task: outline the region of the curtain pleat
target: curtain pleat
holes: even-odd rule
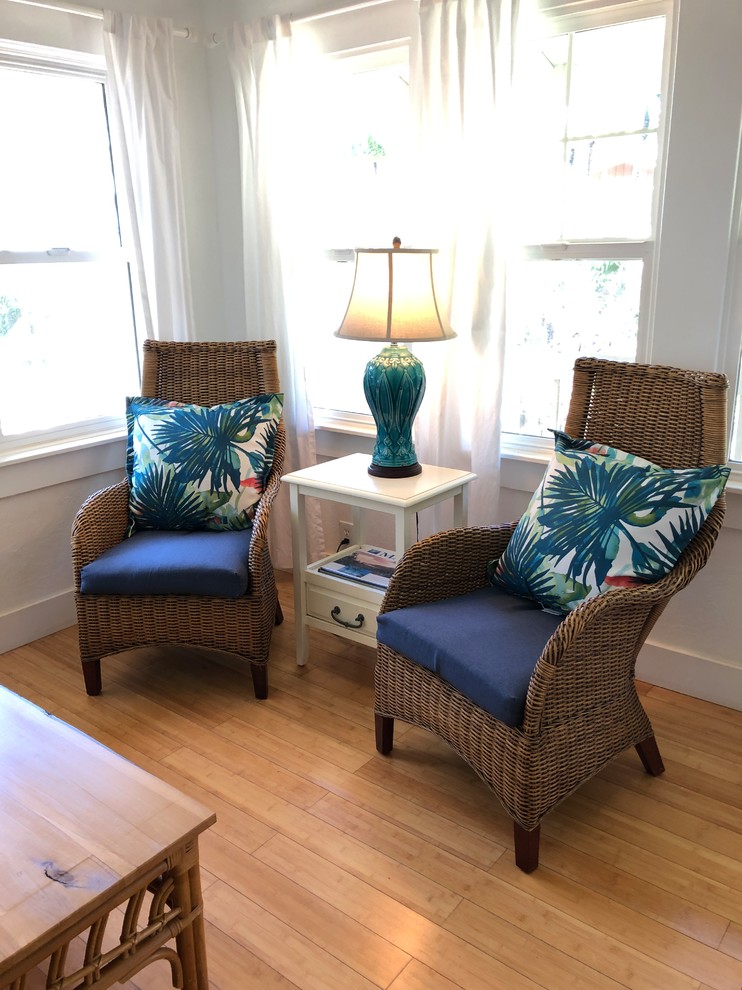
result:
[[[312,345],[303,332],[300,313],[291,313],[291,276],[301,268],[302,262],[298,223],[302,206],[297,200],[297,185],[300,166],[291,123],[299,103],[289,18],[273,16],[248,24],[235,24],[227,34],[226,44],[236,96],[240,143],[247,336],[251,339],[276,339],[281,384],[285,394],[284,417],[287,434],[286,473],[317,463],[313,417],[305,377],[305,348]],[[272,556],[277,567],[291,567],[291,534],[288,498],[285,489],[278,498],[271,517],[275,522],[271,536]],[[311,560],[319,557],[325,550],[318,506],[307,507],[308,552]]]
[[[436,263],[436,285],[458,339],[449,343],[421,345],[415,349],[425,366],[429,386],[416,425],[416,444],[420,461],[472,470],[479,478],[470,490],[469,519],[474,525],[496,522],[500,469],[500,420],[505,324],[505,273],[511,226],[508,210],[512,189],[511,168],[514,152],[510,114],[513,41],[518,0],[420,0],[420,41],[411,85],[420,129],[420,181],[427,207],[425,224],[428,242],[440,250]],[[430,532],[446,522],[439,514],[427,524]]]
[[[104,15],[104,48],[107,70],[106,89],[110,122],[117,136],[116,147],[120,150],[119,171],[123,172],[141,295],[141,308],[146,336],[162,340],[193,340],[193,321],[182,184],[173,42],[173,23],[169,20],[106,11]]]

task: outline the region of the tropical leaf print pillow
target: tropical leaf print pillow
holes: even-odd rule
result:
[[[141,397],[127,398],[127,473],[130,485],[130,532],[139,529],[183,530],[235,530],[249,527],[273,462],[275,438],[284,400],[282,394],[265,394],[226,404],[205,406]]]
[[[665,469],[635,455],[608,446],[575,439],[555,430],[555,451],[543,479],[516,528],[503,556],[487,566],[490,582],[514,594],[536,600],[546,609],[564,612],[577,608],[582,602],[610,589],[654,582],[670,571],[687,544],[697,533],[726,484],[730,469],[720,465],[691,469]]]

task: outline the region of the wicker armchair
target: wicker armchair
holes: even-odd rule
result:
[[[72,529],[72,552],[81,661],[88,695],[101,693],[101,657],[135,648],[159,644],[181,644],[223,651],[249,661],[256,699],[267,697],[267,664],[272,628],[283,620],[268,545],[268,527],[271,505],[279,489],[285,451],[285,432],[281,423],[276,434],[274,459],[270,475],[255,512],[248,558],[249,588],[244,597],[222,598],[193,595],[157,595],[125,596],[81,593],[81,569],[124,539],[128,524],[129,487],[127,480],[91,495],[79,509]],[[144,343],[142,395],[203,405],[213,405],[280,390],[274,341],[220,342],[163,342],[148,340]]]
[[[672,596],[686,586],[707,561],[724,520],[723,496],[671,571],[656,583],[608,591],[567,614],[547,641],[530,677],[522,723],[513,727],[495,719],[436,674],[379,642],[375,679],[376,747],[384,755],[392,750],[394,718],[429,729],[452,746],[494,792],[514,822],[515,860],[526,873],[538,867],[540,821],[558,804],[624,750],[634,745],[647,772],[658,776],[664,769],[652,728],[634,687],[635,660],[644,640]],[[698,467],[726,462],[726,377],[718,374],[581,358],[575,365],[573,390],[565,431],[572,436],[602,442],[642,456],[666,468]],[[500,526],[441,532],[410,547],[399,564],[382,605],[380,614],[471,592],[486,584],[486,563],[502,555],[517,523]],[[492,643],[492,664],[497,664],[498,646]]]

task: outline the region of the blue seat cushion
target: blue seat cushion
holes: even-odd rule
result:
[[[101,595],[163,595],[168,594],[236,598],[246,594],[249,585],[248,553],[253,529],[230,531],[172,531],[142,530],[106,551],[97,559],[83,567],[81,573],[81,593]]]
[[[388,612],[377,616],[377,640],[416,663],[434,672],[481,708],[509,726],[522,724],[526,695],[531,675],[544,646],[565,616],[544,612],[538,605],[495,588],[485,587],[465,595]]]

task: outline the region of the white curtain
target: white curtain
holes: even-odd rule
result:
[[[247,334],[252,339],[276,339],[281,384],[285,395],[284,416],[288,442],[285,470],[290,471],[316,464],[314,425],[304,371],[304,348],[310,345],[295,287],[304,282],[302,268],[308,263],[302,253],[300,213],[306,212],[306,202],[302,202],[302,160],[307,156],[299,135],[304,132],[297,117],[302,101],[300,78],[294,56],[289,18],[274,16],[249,24],[235,24],[227,34],[227,49],[235,88],[240,137],[245,287]],[[277,567],[291,567],[290,516],[286,489],[282,491],[273,511],[272,556]],[[317,505],[307,511],[308,549],[311,560],[325,551]]]
[[[469,522],[484,525],[497,522],[500,450],[500,413],[505,327],[505,263],[510,237],[508,210],[513,188],[510,173],[516,150],[512,138],[511,101],[512,51],[518,0],[421,0],[419,53],[412,83],[419,116],[422,156],[419,172],[426,207],[427,242],[439,248],[435,271],[437,289],[458,338],[451,342],[422,345],[415,348],[426,369],[427,390],[416,424],[416,447],[420,461],[472,470],[479,478],[471,488]],[[438,517],[429,528],[437,528],[445,521]]]
[[[169,20],[106,11],[104,17],[104,47],[107,70],[107,93],[110,119],[117,138],[116,145],[120,152],[118,166],[123,172],[131,223],[131,232],[141,293],[141,315],[146,336],[162,340],[193,340],[193,323],[182,188],[173,42],[173,23]]]

